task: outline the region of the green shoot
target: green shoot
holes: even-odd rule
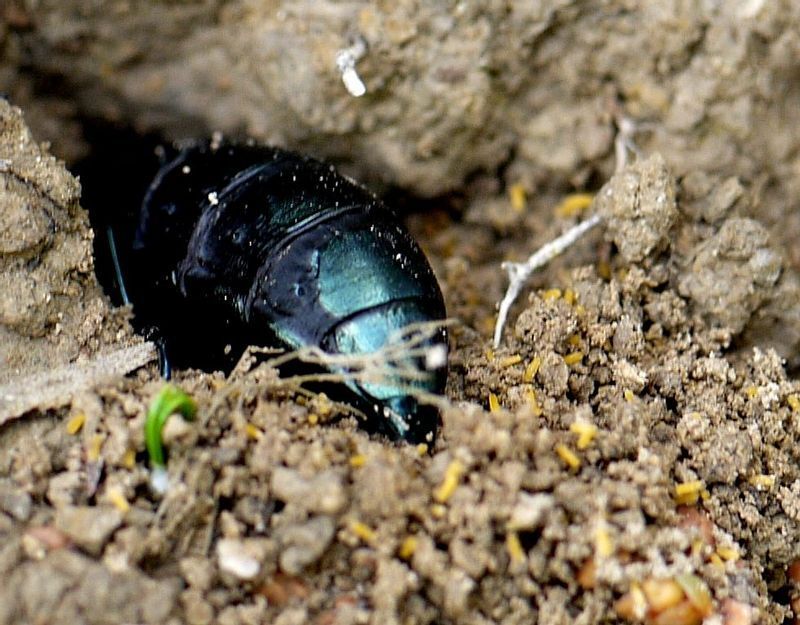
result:
[[[195,401],[188,395],[180,389],[170,384],[165,384],[153,400],[148,411],[145,423],[145,442],[152,467],[163,469],[165,465],[164,452],[161,433],[169,416],[174,413],[180,413],[187,420],[193,420],[197,409]]]

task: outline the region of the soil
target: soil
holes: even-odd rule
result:
[[[77,11],[65,2],[8,3],[0,30],[2,88],[31,115],[0,99],[0,572],[0,623],[279,623],[650,623],[792,623],[800,602],[800,386],[796,378],[800,325],[796,211],[798,14],[791,3],[743,2],[728,10],[643,3],[543,3],[539,15],[524,2],[410,10],[411,2],[310,6],[281,12],[240,2],[120,4]],[[162,387],[152,345],[132,333],[129,308],[114,308],[95,280],[91,230],[77,181],[51,151],[71,162],[94,149],[80,125],[99,118],[170,135],[236,130],[331,156],[352,172],[402,188],[402,206],[429,197],[407,221],[434,265],[452,318],[449,378],[441,433],[433,449],[421,449],[367,436],[347,407],[307,393],[264,362],[230,374],[179,370],[174,381],[198,402],[196,421],[171,417],[165,428],[170,486],[163,495],[152,489],[142,429],[148,405]],[[535,276],[511,312],[500,348],[491,347],[496,306],[507,286],[501,260],[520,260],[594,212],[603,223]],[[352,21],[370,49],[357,66],[368,87],[354,110],[337,74],[322,62],[340,48]],[[614,145],[632,119],[637,156],[616,172]],[[286,76],[300,68],[296,91],[286,93]],[[246,56],[229,74],[218,68]],[[591,192],[591,205],[570,193]]]

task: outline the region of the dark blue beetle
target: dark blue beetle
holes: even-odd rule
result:
[[[213,145],[205,143],[185,149],[159,171],[144,198],[133,240],[126,254],[125,284],[139,326],[153,326],[172,364],[207,368],[227,367],[248,344],[294,348],[311,345],[333,354],[361,354],[383,348],[391,336],[408,325],[446,318],[441,291],[425,256],[391,210],[361,187],[339,174],[329,165],[279,149],[248,145]],[[432,441],[439,422],[438,411],[408,395],[408,382],[390,379],[380,384],[348,382],[348,400],[368,416],[367,429],[412,442]],[[442,393],[446,376],[446,365],[413,384],[423,392]],[[426,344],[446,348],[446,332],[441,328]],[[424,371],[424,362],[416,358],[414,366]]]

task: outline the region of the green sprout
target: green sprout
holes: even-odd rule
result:
[[[157,469],[162,469],[166,466],[162,438],[162,430],[169,416],[174,413],[180,413],[184,419],[191,421],[194,417],[197,409],[196,402],[182,390],[170,384],[165,384],[153,400],[148,411],[145,423],[145,442],[152,466]]]

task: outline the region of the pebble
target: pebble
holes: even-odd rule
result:
[[[76,471],[68,470],[52,476],[49,481],[47,495],[48,501],[56,508],[61,508],[69,506],[76,500],[77,493],[79,492],[83,484],[80,473]]]
[[[191,587],[201,591],[206,591],[210,589],[214,580],[214,568],[212,562],[205,558],[197,557],[187,557],[180,560],[179,567],[182,576]]]
[[[208,602],[204,600],[201,592],[194,589],[190,589],[183,592],[180,598],[183,605],[187,625],[208,625],[214,621],[214,611],[212,607]]]
[[[30,518],[32,503],[30,495],[26,492],[16,487],[8,480],[0,480],[0,509],[19,521],[26,521]]]
[[[63,532],[78,546],[92,555],[99,555],[108,539],[122,523],[122,515],[116,508],[101,506],[68,506],[57,510],[55,521],[56,527]]]
[[[29,528],[22,537],[21,542],[22,547],[28,557],[33,560],[39,560],[43,559],[49,550],[64,548],[69,545],[69,539],[65,534],[54,527],[50,526],[35,526]]]
[[[217,543],[217,554],[219,567],[221,571],[228,573],[239,579],[246,580],[254,579],[259,573],[261,569],[261,565],[265,555],[263,547],[258,541],[224,538]]]
[[[294,525],[280,529],[279,538],[283,549],[279,557],[280,568],[285,572],[294,575],[301,573],[304,568],[317,561],[323,554],[332,540],[335,532],[335,525],[332,519],[326,516],[319,516],[299,525]]]
[[[283,467],[278,467],[273,471],[270,485],[273,493],[276,498],[287,503],[293,503],[309,511],[322,514],[337,514],[343,510],[347,502],[346,494],[340,478],[334,471],[325,471],[309,479],[304,478],[298,471]]]
[[[540,493],[530,495],[520,491],[518,500],[511,513],[511,516],[507,524],[509,529],[514,530],[529,530],[538,527],[543,524],[545,515],[554,507],[554,499],[552,495]]]

